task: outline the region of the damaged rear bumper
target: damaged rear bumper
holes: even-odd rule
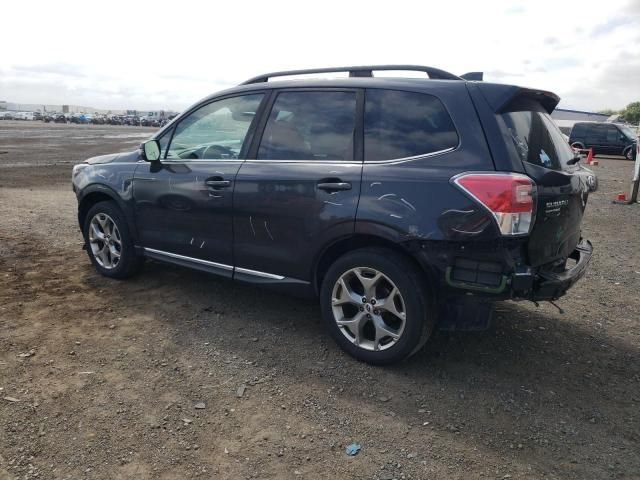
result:
[[[568,258],[575,261],[575,264],[561,272],[546,271],[542,270],[538,271],[532,294],[534,300],[553,300],[562,296],[580,279],[584,276],[591,259],[593,251],[593,245],[587,240],[582,240],[571,253]]]
[[[566,260],[559,265],[536,267],[521,265],[512,268],[510,272],[503,262],[487,260],[481,261],[458,258],[454,259],[444,272],[444,276],[449,295],[458,295],[463,292],[467,295],[479,296],[496,300],[517,299],[523,299],[536,301],[557,299],[562,296],[585,274],[592,256],[593,248],[591,242],[582,239]]]
[[[541,267],[535,271],[528,267],[523,271],[517,271],[511,275],[511,297],[536,301],[553,300],[560,298],[579,280],[583,277],[586,272],[592,256],[593,250],[592,244],[587,240],[582,239],[568,257],[562,269]],[[572,261],[571,267],[567,267],[568,261]]]
[[[446,330],[482,330],[488,327],[493,316],[495,300],[520,299],[535,301],[555,300],[564,295],[586,272],[593,253],[593,245],[587,240],[582,240],[568,257],[575,262],[572,266],[561,271],[553,271],[542,269],[534,271],[529,267],[524,271],[502,276],[499,287],[495,288],[495,294],[491,294],[491,290],[474,288],[464,288],[468,291],[467,295],[461,295],[445,298],[439,305],[439,328]],[[473,295],[469,297],[469,291],[473,291]]]

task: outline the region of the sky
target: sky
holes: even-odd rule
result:
[[[416,64],[434,66],[457,74],[483,70],[486,81],[514,84],[553,91],[561,97],[560,108],[594,111],[607,108],[620,109],[633,101],[640,101],[640,0],[500,1],[372,1],[325,0],[312,2],[280,0],[154,1],[41,1],[3,2],[0,18],[0,100],[23,103],[69,104],[116,109],[163,109],[182,110],[203,97],[269,71],[332,66],[374,64]]]

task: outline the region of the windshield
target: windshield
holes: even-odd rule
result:
[[[548,114],[540,109],[508,112],[501,115],[519,158],[523,161],[551,169],[560,170],[565,168],[575,155],[562,133]]]
[[[633,130],[626,126],[619,126],[619,127],[626,137],[631,140],[635,140],[636,138],[636,134]]]

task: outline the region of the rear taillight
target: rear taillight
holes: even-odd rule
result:
[[[534,198],[536,191],[535,185],[531,179],[525,175],[513,173],[470,173],[457,176],[452,179],[453,183],[491,212],[495,219],[502,235],[521,235],[529,233],[533,222],[535,205]]]

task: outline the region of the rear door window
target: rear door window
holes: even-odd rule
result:
[[[379,89],[368,89],[366,93],[364,131],[364,161],[378,161],[413,157],[455,148],[458,144],[459,138],[452,120],[441,101],[434,96],[428,94]]]
[[[341,91],[305,91],[297,92],[289,91],[279,93],[275,101],[267,122],[257,155],[257,159],[272,160],[315,160],[319,161],[354,160],[354,135],[356,123],[356,93]]]
[[[574,158],[574,153],[555,123],[542,107],[534,106],[532,110],[508,112],[501,114],[514,146],[521,160],[530,163],[554,170],[560,170],[566,167],[568,161]]]

